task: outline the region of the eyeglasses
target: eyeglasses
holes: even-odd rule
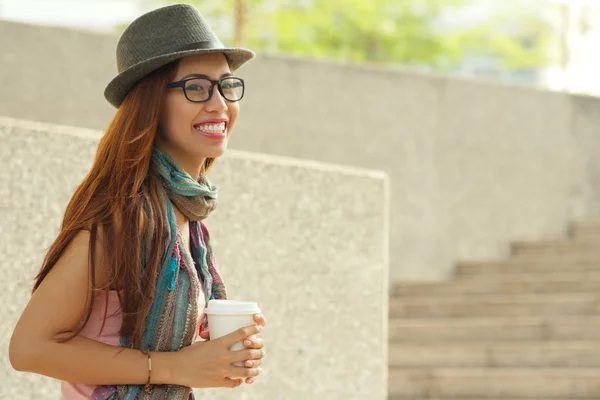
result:
[[[197,78],[193,77],[170,83],[165,87],[169,88],[182,87],[186,98],[192,102],[207,102],[212,96],[214,87],[217,86],[220,93],[228,102],[236,102],[241,100],[244,94],[244,83],[243,79],[235,77],[226,77],[219,80],[213,80],[202,78]]]

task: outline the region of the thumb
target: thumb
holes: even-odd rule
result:
[[[201,332],[199,336],[203,339],[206,340],[210,340],[210,337],[209,330],[205,330]]]

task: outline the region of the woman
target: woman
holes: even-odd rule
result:
[[[224,47],[197,11],[189,5],[174,5],[155,10],[140,17],[130,24],[119,39],[117,49],[118,75],[107,86],[104,97],[119,109],[100,142],[92,168],[68,204],[60,233],[50,248],[35,283],[32,296],[15,329],[10,344],[10,361],[17,370],[38,373],[61,380],[63,399],[193,399],[191,388],[236,387],[243,382],[252,383],[261,371],[260,366],[264,353],[262,340],[249,338],[260,332],[265,323],[261,315],[255,316],[256,324],[210,342],[203,310],[208,300],[226,298],[225,288],[214,261],[207,229],[202,222],[216,206],[217,190],[204,176],[217,158],[223,154],[239,113],[239,101],[244,93],[244,82],[231,74],[255,55],[249,50]],[[243,340],[247,350],[229,352],[230,345]],[[232,366],[236,361],[245,361],[244,367]]]

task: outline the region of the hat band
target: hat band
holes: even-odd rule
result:
[[[220,41],[216,40],[212,40],[208,41],[204,41],[192,43],[185,46],[180,49],[179,51],[184,51],[202,49],[219,49],[224,47]]]

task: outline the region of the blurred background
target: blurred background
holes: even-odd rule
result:
[[[256,51],[258,57],[238,72],[247,84],[241,115],[224,155],[210,173],[220,190],[221,205],[210,221],[211,235],[228,286],[238,298],[258,301],[268,318],[269,365],[255,386],[237,391],[200,391],[199,398],[221,400],[345,400],[349,399],[438,400],[600,399],[600,0],[188,0],[202,12],[225,45],[247,46]],[[171,2],[150,0],[0,0],[0,162],[0,200],[0,275],[9,277],[0,317],[0,370],[13,385],[0,385],[0,399],[57,398],[56,381],[11,370],[5,352],[9,334],[26,301],[44,249],[53,240],[68,199],[89,168],[99,138],[116,111],[102,97],[105,86],[116,73],[115,48],[120,32],[137,16]]]
[[[600,2],[595,0],[371,0],[205,0],[188,2],[200,7],[225,42],[246,45],[261,52],[290,54],[311,58],[361,62],[383,63],[460,76],[479,77],[505,82],[594,95],[600,94],[600,13]],[[2,0],[0,4],[0,18],[11,20],[114,32],[141,13],[170,2],[162,0]]]

